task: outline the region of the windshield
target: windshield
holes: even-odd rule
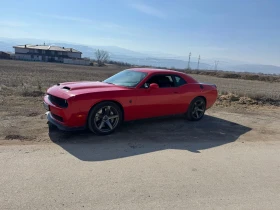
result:
[[[147,73],[142,72],[138,71],[128,70],[124,70],[110,77],[103,81],[103,82],[118,85],[128,87],[135,87],[146,77]]]

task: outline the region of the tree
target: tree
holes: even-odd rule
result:
[[[98,66],[104,66],[106,61],[107,63],[109,59],[109,53],[107,51],[103,50],[97,49],[95,53],[95,55]]]

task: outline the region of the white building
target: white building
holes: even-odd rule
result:
[[[89,65],[85,62],[77,61],[77,63],[75,63],[75,60],[84,60],[81,58],[82,52],[79,51],[72,48],[66,48],[57,46],[37,45],[19,45],[13,47],[15,50],[14,59],[20,60],[37,61],[56,62],[60,62],[64,63],[64,60],[66,60],[68,64],[70,59],[71,61],[72,59],[72,63],[75,64]]]

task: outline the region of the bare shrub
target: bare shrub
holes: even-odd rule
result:
[[[37,88],[39,92],[42,92],[42,86],[40,81],[37,81]]]
[[[255,73],[243,72],[234,72],[224,71],[218,70],[220,71],[208,70],[192,70],[188,69],[183,71],[186,73],[191,74],[206,75],[221,78],[229,78],[236,79],[253,80],[270,82],[280,82],[280,75],[264,74],[258,73],[260,74]]]
[[[259,103],[255,100],[248,97],[243,97],[245,96],[241,97],[240,97],[238,101],[239,104],[245,104],[250,105],[257,104]]]
[[[225,90],[222,90],[218,93],[221,95],[227,95],[229,93]]]
[[[231,93],[230,93],[223,95],[219,95],[216,105],[220,105],[227,106],[231,105],[231,103],[235,103],[247,105],[268,105],[279,106],[280,104],[280,100],[268,98],[269,97],[264,97],[261,95],[251,95],[250,97],[248,96],[242,96],[237,94]]]
[[[241,98],[237,95],[232,93],[228,93],[230,94],[224,95],[219,96],[219,99],[223,100],[234,101],[239,101],[239,98]]]
[[[111,61],[113,60],[107,62],[110,64],[113,64],[118,66],[131,67],[134,65],[125,62],[117,61]]]
[[[37,89],[33,86],[28,86],[27,84],[23,83],[22,84],[20,88],[21,88],[21,95],[25,97],[40,97],[44,95],[44,92],[42,90],[42,86],[40,81],[37,81]],[[37,90],[34,90],[35,89]]]
[[[95,55],[96,61],[99,67],[100,66],[104,66],[105,65],[105,61],[106,63],[109,59],[109,53],[107,51],[98,49],[97,51],[96,49]]]

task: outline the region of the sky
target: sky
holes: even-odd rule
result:
[[[166,54],[172,54],[178,56],[188,56],[190,51],[195,58],[199,55],[203,58],[223,58],[242,61],[250,63],[268,64],[280,66],[280,0],[274,0],[79,0],[49,0],[45,1],[25,0],[0,0],[0,37],[15,38],[34,38],[68,42],[88,45],[117,46],[140,52],[145,52],[149,51]]]

